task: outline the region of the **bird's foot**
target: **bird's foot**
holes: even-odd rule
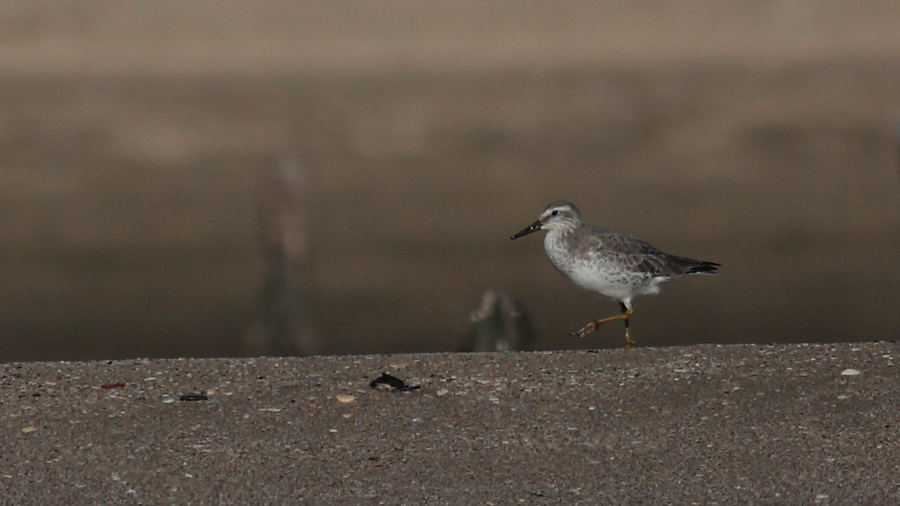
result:
[[[569,334],[575,337],[582,337],[587,334],[597,329],[599,325],[596,324],[596,322],[590,322],[579,330],[572,332]]]

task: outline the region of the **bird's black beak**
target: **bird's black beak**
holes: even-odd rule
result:
[[[537,231],[541,229],[542,225],[539,219],[534,223],[528,227],[517,233],[510,238],[513,240]]]

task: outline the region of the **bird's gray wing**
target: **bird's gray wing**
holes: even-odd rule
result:
[[[629,271],[646,275],[650,277],[674,277],[686,274],[703,262],[668,254],[637,238],[629,235],[609,231],[605,231],[600,237],[600,243],[598,252]]]

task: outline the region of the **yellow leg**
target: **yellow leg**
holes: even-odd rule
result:
[[[630,335],[629,320],[627,317],[625,320],[625,331],[626,345],[626,349],[630,349],[635,343],[631,338]],[[631,312],[629,312],[630,316]]]
[[[636,343],[631,339],[629,325],[629,319],[633,313],[631,309],[620,303],[623,312],[621,314],[593,321],[589,323],[579,330],[572,333],[572,336],[581,337],[592,331],[596,330],[600,325],[611,322],[622,320],[624,320],[625,326],[626,348],[630,348]]]

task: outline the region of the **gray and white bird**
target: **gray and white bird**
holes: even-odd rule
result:
[[[635,344],[630,335],[629,320],[633,313],[632,300],[635,296],[658,293],[661,284],[682,276],[692,274],[715,275],[720,264],[677,256],[663,252],[636,237],[584,222],[579,211],[573,203],[563,200],[558,200],[548,205],[536,222],[511,237],[515,239],[540,230],[548,231],[544,239],[545,252],[555,267],[580,288],[603,295],[619,302],[621,314],[593,321],[571,334],[580,337],[598,328],[602,324],[624,319],[626,347]]]

